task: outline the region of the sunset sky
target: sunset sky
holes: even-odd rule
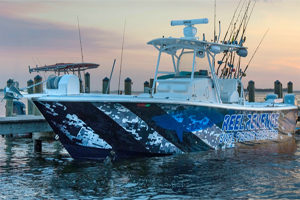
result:
[[[90,71],[92,90],[101,90],[103,77],[109,76],[114,57],[118,60],[112,81],[112,90],[117,88],[124,22],[126,18],[126,25],[121,88],[123,88],[123,80],[129,76],[133,81],[133,90],[142,90],[144,81],[153,76],[157,57],[157,51],[146,43],[152,39],[164,36],[182,37],[182,27],[171,27],[169,22],[173,19],[190,19],[207,17],[211,22],[206,25],[198,25],[198,35],[206,34],[206,39],[211,39],[213,34],[213,14],[214,0],[87,0],[81,1],[67,0],[57,1],[53,0],[43,1],[18,0],[0,1],[0,65],[1,69],[0,78],[0,86],[4,87],[8,78],[12,78],[20,82],[21,87],[25,86],[27,80],[37,75],[28,73],[28,66],[51,64],[63,62],[81,62],[77,25],[77,16],[79,17],[81,30],[84,56],[84,61],[99,63],[101,67]],[[300,91],[300,0],[257,0],[255,8],[246,33],[247,39],[245,44],[249,49],[249,56],[243,59],[243,64],[247,63],[266,30],[270,29],[268,33],[256,55],[248,71],[247,76],[244,81],[254,80],[257,88],[272,88],[275,80],[280,80],[285,88],[288,81],[294,82],[294,88]],[[239,0],[217,0],[217,19],[221,20],[223,36]],[[43,78],[50,75],[42,73]]]

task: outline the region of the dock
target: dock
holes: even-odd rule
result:
[[[16,115],[18,116],[8,117],[0,117],[0,135],[23,134],[37,132],[51,132],[53,131],[43,116],[27,115]]]

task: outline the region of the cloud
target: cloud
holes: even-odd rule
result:
[[[61,24],[56,24],[37,20],[29,19],[22,19],[4,16],[0,16],[0,48],[5,48],[12,49],[16,48],[39,49],[63,49],[67,50],[78,49],[79,47],[78,31],[76,25],[73,26]],[[110,49],[117,48],[117,44],[109,42],[109,40],[118,40],[122,37],[115,33],[109,31],[105,31],[100,29],[83,28],[81,29],[83,44],[87,47],[93,49],[106,48]]]
[[[0,15],[0,50],[12,50],[17,51],[25,49],[29,51],[35,50],[44,51],[63,51],[78,52],[79,48],[79,39],[77,25],[72,26],[64,24],[54,23],[40,20],[21,18]],[[99,28],[90,28],[81,26],[81,33],[83,46],[84,50],[91,51],[107,51],[109,52],[120,49],[122,37],[121,33],[117,33],[109,30],[103,30]],[[126,48],[134,50],[144,48],[146,45],[135,42],[127,35]]]

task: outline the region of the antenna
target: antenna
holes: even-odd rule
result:
[[[214,0],[214,42],[216,42],[216,0]]]
[[[207,18],[203,18],[201,19],[180,20],[172,20],[171,22],[171,26],[180,26],[182,25],[186,27],[183,29],[184,37],[186,38],[190,38],[195,39],[195,35],[197,34],[197,28],[193,26],[197,24],[206,24],[208,23],[208,19]]]
[[[125,30],[126,24],[126,19],[125,17],[123,32],[122,46],[121,51],[120,67],[119,75],[118,90],[118,94],[120,94],[120,80],[121,76],[122,62],[123,55],[124,43]]]
[[[81,52],[82,64],[84,62],[83,55],[82,43],[81,39],[81,35],[79,23],[79,19],[77,15],[78,28],[79,36],[80,46]]]

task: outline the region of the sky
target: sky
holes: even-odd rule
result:
[[[170,21],[174,19],[183,19],[208,18],[210,22],[205,25],[197,25],[199,37],[205,32],[207,40],[213,39],[213,32],[214,0],[83,0],[49,0],[45,1],[29,0],[9,0],[0,2],[0,85],[4,87],[9,77],[20,82],[21,87],[25,86],[27,81],[37,75],[28,73],[28,66],[45,65],[60,63],[81,62],[81,57],[77,25],[77,17],[79,18],[83,49],[84,61],[98,63],[101,67],[89,71],[91,75],[91,89],[100,91],[102,87],[102,79],[110,74],[113,60],[117,59],[116,65],[111,84],[112,91],[118,88],[118,81],[124,23],[126,22],[121,81],[121,89],[125,88],[122,81],[129,76],[133,82],[133,90],[140,92],[143,88],[143,82],[153,77],[158,53],[152,46],[147,45],[147,41],[164,36],[182,37],[182,27],[170,27]],[[246,65],[265,32],[269,29],[267,36],[258,50],[247,72],[247,76],[243,80],[245,86],[249,80],[254,80],[257,88],[273,88],[274,80],[280,80],[285,88],[288,81],[293,81],[295,89],[300,90],[300,0],[257,0],[246,34],[247,38],[245,45],[249,51],[248,57],[242,59],[242,64]],[[217,20],[221,20],[221,37],[225,33],[239,0],[217,0],[216,12]],[[39,74],[45,79],[50,73]]]

